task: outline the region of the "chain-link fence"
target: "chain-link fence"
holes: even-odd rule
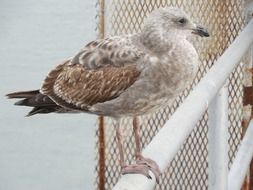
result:
[[[146,146],[169,118],[181,103],[206,72],[230,44],[235,38],[244,26],[244,0],[144,0],[100,0],[98,4],[100,8],[99,15],[99,23],[98,28],[100,37],[111,35],[116,35],[139,32],[146,15],[156,8],[166,6],[176,6],[181,8],[187,12],[197,23],[201,23],[209,28],[212,36],[208,39],[197,38],[192,39],[199,53],[202,64],[199,69],[193,85],[183,92],[176,100],[173,104],[155,114],[141,118],[141,132],[142,148]],[[182,147],[161,178],[160,183],[156,187],[157,190],[182,190],[195,189],[203,190],[208,189],[208,175],[207,170],[208,166],[207,159],[208,153],[207,146],[208,116],[206,112],[198,123],[195,128]],[[97,175],[96,188],[100,190],[104,189],[108,190],[113,188],[120,176],[119,155],[116,143],[114,126],[114,121],[108,117],[103,120],[100,119],[100,126],[97,132],[97,156],[98,164],[96,168]],[[240,64],[231,75],[228,81],[229,85],[229,142],[230,148],[229,152],[230,164],[231,165],[241,138],[243,77],[243,64]],[[125,142],[124,146],[127,163],[130,163],[134,158],[134,138],[132,134],[132,120],[125,119],[122,125],[125,135]]]

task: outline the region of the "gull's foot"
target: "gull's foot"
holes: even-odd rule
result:
[[[121,175],[122,173],[122,175],[129,174],[141,174],[145,176],[150,179],[151,179],[153,178],[149,175],[149,171],[150,169],[147,165],[143,164],[130,164],[132,165],[127,165],[122,167]]]
[[[159,168],[159,167],[156,162],[148,158],[144,158],[143,156],[138,156],[137,163],[138,164],[142,164],[143,166],[143,164],[148,166],[151,172],[155,175],[156,181],[158,184],[159,182],[159,178],[161,174],[161,172]]]
[[[138,158],[136,162],[136,164],[129,165],[125,166],[122,167],[122,175],[127,174],[141,174],[145,176],[150,179],[152,179],[152,178],[149,173],[149,169],[155,176],[157,184],[158,182],[159,184],[159,177],[161,174],[161,172],[158,165],[157,166],[156,162],[150,159],[142,157],[143,156],[138,156]]]

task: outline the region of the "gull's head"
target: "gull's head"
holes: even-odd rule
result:
[[[148,28],[152,28],[158,30],[165,38],[167,33],[168,34],[173,37],[173,33],[175,35],[179,35],[183,37],[187,37],[191,35],[191,34],[195,34],[200,36],[203,37],[208,37],[209,35],[208,30],[204,27],[193,22],[190,18],[185,12],[178,8],[174,7],[164,7],[166,8],[161,8],[154,11],[148,16],[144,24],[144,30]]]

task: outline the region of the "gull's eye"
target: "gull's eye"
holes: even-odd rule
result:
[[[188,21],[184,18],[181,18],[177,21],[181,24],[184,24]]]

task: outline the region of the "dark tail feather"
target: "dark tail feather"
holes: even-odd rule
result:
[[[55,112],[59,109],[55,109],[58,107],[35,107],[25,116],[27,117],[37,114],[45,114],[53,112]]]
[[[55,103],[47,96],[40,93],[39,90],[34,90],[32,91],[24,91],[11,93],[6,95],[7,97],[11,99],[16,98],[24,98],[21,100],[16,102],[14,105],[23,106],[29,106],[34,108],[29,112],[27,116],[31,116],[40,113],[46,113],[57,112],[61,107],[59,106]]]
[[[14,105],[25,106],[29,106],[27,97],[26,99],[21,100],[14,103]]]
[[[39,90],[35,90],[31,91],[23,91],[11,93],[7,94],[6,96],[11,99],[14,98],[30,98],[34,96],[35,95],[40,93]]]

